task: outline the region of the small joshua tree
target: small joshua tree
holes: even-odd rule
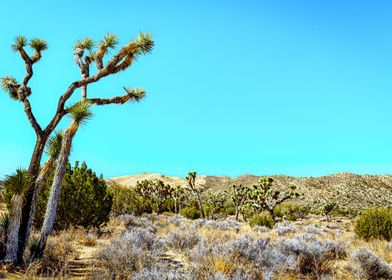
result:
[[[234,183],[233,187],[232,198],[235,208],[235,218],[237,222],[239,218],[239,214],[243,212],[245,206],[248,199],[248,194],[249,188],[241,184],[239,185],[235,185]]]
[[[331,212],[337,208],[337,204],[335,200],[329,200],[322,204],[321,207],[321,211],[323,215],[325,215],[326,218],[328,222],[330,221],[331,217]]]
[[[290,185],[290,190],[283,194],[278,190],[275,190],[272,188],[273,184],[273,179],[268,177],[269,178],[261,178],[258,183],[258,185],[253,185],[253,187],[249,189],[248,194],[249,201],[252,206],[257,210],[261,212],[266,210],[270,213],[271,217],[275,220],[275,215],[274,211],[276,207],[281,204],[285,201],[296,197],[300,195],[296,191],[296,185]]]
[[[223,208],[224,210],[225,203],[227,200],[227,193],[218,193],[216,194],[212,194],[207,197],[207,203],[212,206],[211,213],[211,218],[214,219],[215,219],[215,214],[218,213],[222,212]]]
[[[175,214],[178,214],[181,209],[181,203],[183,198],[185,194],[185,189],[183,188],[179,185],[172,187],[171,197],[173,198],[174,204],[174,210]]]
[[[165,184],[162,180],[144,180],[140,182],[137,182],[135,191],[144,198],[151,200],[151,208],[155,203],[157,213],[160,213],[161,208],[164,203],[170,198],[171,198],[174,190],[169,184]]]
[[[202,216],[205,220],[205,213],[204,211],[200,193],[201,192],[198,188],[197,190],[195,182],[196,180],[196,175],[197,173],[193,171],[194,172],[189,172],[188,176],[186,178],[188,185],[192,191],[196,196],[198,203],[198,205]]]

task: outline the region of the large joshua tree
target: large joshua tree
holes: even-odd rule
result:
[[[36,250],[31,257],[40,256],[44,249],[45,248],[47,239],[53,228],[56,215],[57,206],[60,195],[60,189],[69,159],[70,154],[71,152],[72,142],[80,125],[82,124],[92,117],[92,114],[90,110],[91,104],[89,101],[81,101],[72,106],[69,110],[69,114],[72,120],[73,120],[71,124],[66,130],[64,134],[60,151],[58,157],[55,171],[46,208],[45,216],[40,235],[40,238]]]
[[[33,112],[29,99],[33,91],[29,85],[29,82],[33,76],[33,67],[42,57],[42,52],[48,48],[47,43],[41,39],[32,39],[29,41],[23,36],[18,36],[12,46],[13,50],[19,53],[25,65],[26,73],[21,83],[15,78],[11,76],[6,76],[1,79],[1,83],[3,90],[9,94],[10,98],[23,104],[24,110],[28,120],[36,135],[36,139],[28,170],[30,176],[37,178],[40,168],[41,161],[45,146],[50,136],[64,116],[69,113],[66,104],[76,90],[80,88],[82,93],[82,99],[96,105],[121,104],[137,99],[144,95],[144,91],[140,89],[133,89],[124,87],[126,94],[107,98],[89,98],[87,89],[88,85],[98,82],[103,78],[112,75],[129,68],[135,60],[141,55],[150,53],[154,45],[154,43],[149,34],[140,33],[137,39],[131,41],[122,47],[109,58],[104,61],[104,57],[109,55],[111,49],[115,49],[118,44],[117,37],[113,34],[107,34],[96,46],[91,38],[87,38],[77,41],[74,47],[74,60],[81,72],[81,79],[72,82],[59,98],[54,115],[45,128],[40,125]],[[18,253],[16,262],[21,263],[25,247],[30,235],[34,209],[34,192],[37,184],[31,183],[26,192],[25,198],[23,202],[19,233]],[[26,50],[28,46],[33,51],[33,55],[29,55]],[[93,75],[91,69],[92,64],[96,65],[96,71]]]

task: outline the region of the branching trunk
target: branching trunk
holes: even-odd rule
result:
[[[31,258],[32,259],[39,257],[41,257],[46,245],[47,239],[53,228],[56,216],[57,206],[60,195],[60,190],[63,178],[65,174],[71,150],[72,142],[75,135],[78,127],[77,123],[73,122],[66,132],[64,136],[63,143],[61,149],[60,154],[58,158],[53,181],[51,188],[50,193],[47,204],[46,209],[44,220],[41,230],[39,242],[37,246],[36,251],[32,253]]]
[[[14,195],[11,200],[11,204],[12,206],[10,214],[10,220],[8,230],[8,234],[6,248],[6,253],[5,262],[9,262],[15,264],[17,260],[18,244],[18,234],[20,226],[21,213],[23,200],[23,195]]]

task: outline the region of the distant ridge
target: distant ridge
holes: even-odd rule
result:
[[[298,200],[315,208],[319,207],[324,201],[331,199],[335,199],[341,209],[360,210],[376,207],[392,207],[392,175],[361,175],[345,172],[317,177],[298,177],[282,175],[277,175],[269,176],[273,178],[277,188],[283,189],[291,184],[295,184],[298,190],[302,195]],[[257,183],[261,176],[247,174],[232,178],[227,176],[209,176],[203,175],[197,177],[196,185],[201,188],[205,189],[205,193],[218,193],[225,190],[230,191],[233,184],[252,185]],[[136,175],[116,177],[107,179],[109,185],[115,183],[121,185],[130,187],[135,186],[137,181],[148,179],[162,179],[166,184],[186,186],[186,181],[179,177],[169,176],[153,173],[142,173]]]

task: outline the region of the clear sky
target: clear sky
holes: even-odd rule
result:
[[[80,130],[75,139],[71,160],[85,160],[90,167],[107,177],[146,172],[183,176],[191,169],[203,174],[236,176],[246,173],[262,175],[279,174],[315,176],[338,172],[371,173],[392,173],[392,1],[333,0],[323,1],[249,1],[210,0],[188,1],[157,1],[93,0],[87,1],[2,1],[0,23],[0,76],[13,75],[20,80],[24,74],[23,63],[10,47],[15,36],[41,37],[47,40],[49,48],[35,68],[35,74],[31,82],[33,93],[31,100],[33,111],[43,127],[53,116],[58,98],[71,82],[79,78],[79,70],[73,62],[73,44],[76,39],[91,36],[98,41],[108,31],[118,34],[121,43],[126,43],[141,31],[152,33],[156,46],[152,54],[141,58],[131,69],[114,77],[109,77],[90,88],[89,95],[104,97],[122,94],[122,86],[144,87],[149,95],[142,103],[94,108],[95,117]],[[22,105],[9,99],[6,93],[0,93],[0,178],[19,166],[27,167],[33,149],[34,134],[24,114]],[[70,121],[65,118],[60,127],[66,127]]]

